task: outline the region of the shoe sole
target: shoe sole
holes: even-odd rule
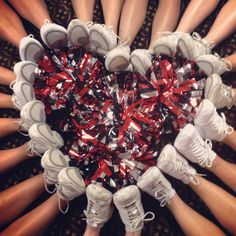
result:
[[[91,29],[89,33],[90,39],[90,40],[96,47],[97,48],[102,49],[100,50],[108,51],[110,50],[109,45],[105,38],[100,32],[95,29]],[[103,46],[101,42],[104,42],[105,46],[104,48],[104,45]]]
[[[66,33],[61,31],[55,30],[54,31],[50,30],[50,32],[48,32],[42,33],[42,35],[41,37],[46,45],[50,48],[61,48],[67,45],[67,35]],[[62,38],[60,39],[55,41],[54,38]],[[49,42],[52,41],[54,42]],[[52,39],[54,40],[51,40]]]
[[[44,113],[45,106],[42,106],[40,102],[40,107],[37,107],[39,103],[37,102],[38,103],[33,103],[33,104],[27,111],[21,110],[21,114],[23,113],[27,113],[29,117],[28,119],[27,117],[27,121],[29,118],[32,122],[37,123],[44,123],[45,121],[45,111]],[[35,115],[31,115],[34,114],[35,114],[33,110],[39,111],[39,115],[38,119],[35,119]],[[24,115],[21,116],[24,118]]]
[[[36,137],[38,138],[37,134],[36,136],[35,134],[39,133],[43,138],[43,139],[47,141],[52,148],[56,148],[58,147],[58,143],[51,139],[50,139],[46,136],[45,136],[44,132],[40,130],[41,125],[42,126],[46,129],[47,129],[46,133],[50,135],[48,136],[53,136],[54,138],[54,134],[52,130],[47,126],[44,125],[46,124],[38,124],[38,125],[34,127],[32,126],[34,129],[29,129],[29,136],[32,137]]]
[[[78,25],[73,26],[69,27],[68,32],[68,36],[70,43],[74,46],[82,46],[88,44],[90,40],[89,41],[89,36],[88,32],[83,28],[85,27]],[[79,38],[78,36],[79,34]],[[77,40],[74,40],[75,39]]]
[[[184,40],[180,38],[178,42],[178,46],[183,57],[188,58],[186,59],[191,59],[190,56],[189,51],[188,53],[188,49]]]
[[[136,72],[138,72],[145,75],[147,70],[146,69],[145,65],[144,64],[140,58],[138,56],[135,55],[131,56],[131,60],[130,58],[131,63],[133,66]]]
[[[37,62],[42,58],[44,51],[43,47],[37,43],[33,42],[29,42],[31,43],[27,45],[27,42],[25,42],[22,46],[21,44],[20,51],[20,57],[22,61],[28,61]],[[39,50],[34,50],[34,55],[30,55],[30,57],[27,52],[31,50],[29,48],[33,46],[35,47]]]
[[[106,67],[108,71],[116,72],[123,71],[129,66],[129,60],[123,56],[118,56],[114,58],[108,63],[108,65]]]
[[[56,166],[60,168],[68,167],[68,163],[65,158],[64,156],[59,150],[55,149],[52,149],[46,152],[45,153],[41,160],[41,164],[44,169],[47,165],[48,167],[48,161],[50,164],[50,166]],[[61,159],[59,160],[63,163],[60,163],[56,162],[57,159]],[[56,151],[56,156],[55,154]],[[46,153],[46,157],[45,155]],[[57,183],[57,180],[56,181]]]
[[[19,86],[21,87],[13,90],[14,92],[14,96],[17,97],[19,97],[15,95],[20,93],[22,98],[24,99],[23,104],[20,104],[21,108],[27,103],[36,99],[35,96],[33,88],[30,83],[24,82],[26,83],[23,83]],[[29,92],[28,90],[27,95],[30,95],[30,97],[27,97],[25,93],[22,91],[24,91],[24,87],[25,87],[29,88]],[[14,86],[13,87],[14,89]]]
[[[35,77],[35,70],[37,68],[37,64],[36,64],[33,62],[28,62],[24,61],[16,64],[15,65],[13,69],[14,73],[16,74],[17,78],[22,79],[32,84],[34,83]],[[30,76],[26,76],[27,73],[31,75]],[[32,66],[34,69],[31,69]],[[26,70],[26,74],[24,73]],[[30,72],[30,73],[27,72],[31,71]],[[30,70],[29,68],[30,66]]]
[[[79,170],[77,171],[73,169],[75,168],[71,167],[69,167],[63,170],[64,173],[65,171],[66,178],[68,178],[71,182],[75,184],[77,190],[78,184],[79,186],[79,190],[84,189],[84,193],[85,191],[85,186],[83,178],[79,172],[78,174]],[[73,175],[74,173],[77,177],[77,179],[81,180],[82,184],[81,186],[79,183],[81,181],[76,181],[75,179],[70,177],[69,173],[72,169],[73,171]],[[64,182],[64,178],[59,174],[59,176],[58,181],[60,185],[60,182]],[[74,188],[71,188],[72,191],[74,191]],[[67,188],[71,186],[72,185],[68,185]]]
[[[157,46],[153,49],[155,53],[155,55],[162,55],[173,56],[175,53],[172,52],[171,48],[170,48],[167,46],[163,44]]]
[[[209,61],[197,61],[196,63],[201,70],[205,72],[204,73],[208,75],[208,76],[212,74],[214,74],[214,68]]]

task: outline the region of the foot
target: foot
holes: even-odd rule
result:
[[[49,49],[50,48],[59,48],[64,47],[66,46],[68,42],[67,37],[67,31],[64,27],[57,24],[46,21],[44,25],[40,28],[40,34],[43,41]]]
[[[211,167],[214,160],[216,156],[216,154],[212,149],[212,145],[211,141],[207,139],[207,140],[204,141],[198,133],[196,129],[193,125],[189,124],[187,124],[179,133],[174,143],[174,147],[185,157],[189,160],[195,163],[197,163],[201,166],[206,167]]]
[[[178,41],[183,34],[185,34],[186,33],[178,32],[164,32],[162,36],[154,43],[153,48],[155,55],[161,55],[174,56],[176,53],[177,49],[177,45]]]
[[[46,119],[45,108],[44,104],[40,101],[39,100],[35,100],[27,103],[23,106],[20,113],[21,121],[20,126],[20,130],[27,131],[28,131],[30,127],[34,124],[39,123],[45,123]]]
[[[205,93],[204,91],[205,98],[211,101],[217,109],[226,107],[229,109],[234,105],[236,105],[236,102],[235,98],[234,91],[231,87],[224,84],[223,83],[221,77],[216,74],[213,74],[207,78],[205,86]]]
[[[70,160],[68,156],[63,154],[59,149],[51,149],[47,151],[46,151],[43,156],[41,160],[41,165],[44,170],[44,174],[45,187],[48,192],[51,193],[55,192],[56,189],[54,187],[53,191],[49,190],[48,185],[54,185],[59,181],[57,180],[59,172],[64,168],[68,167],[69,165],[69,160]]]
[[[118,46],[107,53],[105,61],[105,65],[107,70],[113,72],[125,71],[129,65],[130,63],[130,48],[126,43],[122,43],[118,45]]]
[[[29,102],[32,101],[36,100],[34,92],[34,89],[30,83],[25,81],[16,81],[12,87],[13,93],[12,97],[12,101],[17,110],[21,110],[24,105]]]
[[[96,46],[96,49],[99,55],[100,54],[101,56],[105,56],[109,51],[117,46],[117,40],[118,36],[113,32],[112,27],[100,24],[95,24],[93,25],[92,25],[89,32],[90,42]]]
[[[202,55],[200,56],[196,59],[196,63],[203,72],[208,75],[215,74],[221,75],[222,74],[226,71],[230,71],[232,68],[232,64],[228,61],[222,58],[217,54],[210,54],[206,55]]]
[[[135,71],[140,73],[144,75],[145,75],[147,70],[151,67],[152,63],[152,55],[151,51],[143,49],[139,49],[135,50],[131,53],[130,60],[133,66],[134,70]]]
[[[154,219],[154,214],[150,212],[150,213],[148,213],[144,214],[144,210],[141,201],[141,195],[139,190],[137,186],[133,185],[131,185],[121,189],[114,194],[113,199],[115,205],[119,212],[122,221],[125,225],[126,232],[132,232],[141,231],[143,227],[143,222],[145,221],[149,221]],[[146,214],[150,214],[153,216],[150,218],[146,219],[144,218],[148,215]]]
[[[33,38],[33,34],[28,36],[21,39],[19,47],[19,51],[20,57],[22,61],[29,61],[36,62],[36,63],[42,58],[44,53],[44,49],[40,42]]]
[[[138,179],[137,186],[145,192],[154,197],[160,202],[160,206],[162,207],[166,205],[175,194],[175,190],[172,187],[170,183],[164,176],[158,168],[154,166],[150,168]]]
[[[102,228],[104,224],[104,223],[108,221],[112,215],[113,211],[113,209],[111,206],[112,199],[113,197],[112,193],[101,186],[99,185],[93,184],[89,184],[86,189],[86,193],[88,201],[87,208],[84,212],[85,215],[87,220],[87,224],[93,227],[97,227]]]
[[[38,123],[31,126],[28,132],[31,139],[29,145],[29,151],[28,149],[29,155],[37,154],[40,155],[50,149],[54,149],[61,148],[64,144],[64,142],[60,134],[55,131],[52,131],[48,125],[44,123]]]
[[[194,32],[192,35],[192,38],[189,34],[185,34],[181,36],[178,42],[178,47],[185,58],[196,61],[197,58],[202,55],[209,54],[211,53],[211,49],[213,46],[212,44],[208,42],[201,38],[201,37],[198,33]]]
[[[173,177],[182,181],[183,183],[188,184],[191,182],[195,184],[196,184],[200,183],[196,177],[197,173],[195,169],[187,163],[189,162],[181,156],[172,145],[168,144],[167,144],[162,151],[158,159],[157,166],[165,173]]]
[[[69,207],[68,201],[70,201],[84,194],[86,189],[84,181],[82,177],[78,168],[74,167],[66,167],[61,170],[58,175],[58,181],[57,194],[59,198],[59,208],[64,215],[67,211],[68,211]],[[67,204],[66,209],[63,210],[61,206],[61,200],[63,200],[67,202]]]
[[[194,119],[194,122],[197,129],[203,138],[209,138],[210,140],[221,141],[228,135],[233,133],[233,128],[226,123],[226,119],[223,113],[221,113],[221,116],[217,113],[216,109],[211,101],[204,99],[200,104],[198,108],[198,110]]]
[[[77,47],[88,45],[90,43],[89,34],[90,29],[93,24],[92,22],[86,22],[86,23],[78,19],[73,19],[69,24],[67,29],[68,33],[68,39],[72,46]]]
[[[35,80],[35,72],[36,68],[38,68],[37,64],[31,61],[21,61],[17,63],[14,66],[13,70],[16,75],[16,80],[25,81],[30,83],[33,84]]]

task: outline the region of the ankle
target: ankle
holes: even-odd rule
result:
[[[91,226],[87,224],[86,229],[84,235],[85,236],[99,236],[100,232],[100,228]]]

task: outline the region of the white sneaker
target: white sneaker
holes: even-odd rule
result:
[[[35,96],[34,89],[30,83],[25,81],[16,81],[13,86],[12,89],[13,90],[12,101],[15,107],[19,110],[21,110],[23,106],[27,103],[36,99]]]
[[[194,121],[196,128],[203,138],[208,138],[211,140],[221,141],[227,136],[225,135],[232,134],[234,130],[234,129],[226,123],[226,119],[224,114],[222,113],[221,112],[221,116],[218,114],[212,102],[207,99],[204,99],[200,104],[198,108],[198,110],[195,116]]]
[[[138,179],[137,184],[137,186],[145,192],[154,197],[160,202],[160,206],[162,207],[166,205],[171,199],[175,194],[175,190],[172,187],[170,183],[164,176],[158,168],[159,167],[154,166],[150,168]]]
[[[105,56],[109,51],[117,46],[117,40],[118,36],[113,32],[112,27],[100,24],[95,24],[93,25],[92,25],[89,32],[90,42],[94,44],[96,46],[97,50],[97,51],[100,55]]]
[[[20,57],[22,61],[30,61],[37,62],[42,58],[44,53],[44,49],[40,42],[33,38],[33,34],[28,36],[21,39],[19,47],[19,51]]]
[[[69,166],[69,160],[70,160],[68,156],[63,154],[59,149],[50,149],[45,152],[41,160],[41,165],[44,170],[44,174],[45,187],[47,191],[47,192],[52,193],[56,191],[55,187],[53,191],[49,190],[48,185],[53,185],[57,183],[58,181],[58,175],[60,171],[64,168]]]
[[[140,73],[144,75],[145,75],[147,71],[152,65],[152,54],[150,50],[140,49],[136,49],[138,50],[135,50],[131,53],[130,60],[133,66],[134,70],[135,71]]]
[[[192,60],[196,60],[199,56],[212,53],[211,52],[211,48],[213,47],[212,43],[210,43],[201,38],[201,37],[198,33],[194,32],[192,35],[192,37],[188,34],[183,34],[178,41],[178,47],[185,58]]]
[[[113,194],[109,191],[102,187],[102,186],[94,184],[89,184],[86,189],[87,201],[88,199],[87,209],[83,211],[85,215],[87,220],[87,224],[93,227],[99,227],[99,228],[103,227],[104,223],[108,221],[111,217],[113,212],[113,207],[111,207],[112,197],[113,199]]]
[[[34,124],[39,123],[45,123],[46,119],[45,109],[45,105],[40,101],[39,100],[35,100],[27,103],[23,106],[20,112],[21,121],[20,125],[20,129],[21,129],[24,131],[28,131],[30,127]]]
[[[222,58],[217,54],[211,54],[207,55],[203,55],[199,56],[196,60],[196,63],[203,72],[208,75],[215,74],[221,75],[222,74],[226,71],[228,71],[232,70],[232,64],[228,61]]]
[[[113,72],[125,71],[129,65],[130,63],[130,47],[125,43],[126,44],[121,43],[115,48],[109,51],[105,57],[105,65],[107,70]]]
[[[21,61],[17,63],[14,66],[13,70],[16,75],[16,80],[25,81],[30,83],[33,84],[35,80],[35,72],[36,68],[38,68],[37,64],[31,61]]]
[[[39,123],[32,125],[28,131],[31,139],[29,143],[28,155],[32,155],[36,154],[40,155],[50,149],[61,148],[64,144],[64,142],[60,134],[55,131],[52,131],[49,126],[45,123]]]
[[[216,74],[213,74],[207,78],[205,86],[204,94],[206,99],[210,100],[214,105],[217,109],[226,107],[229,109],[234,105],[236,105],[236,101],[234,99],[234,91],[231,87],[224,84],[223,83],[221,77]]]
[[[183,183],[188,184],[191,182],[195,184],[199,184],[199,182],[197,178],[196,177],[197,173],[195,169],[187,163],[189,162],[181,156],[172,145],[168,144],[167,144],[162,151],[159,157],[157,162],[157,166],[165,173],[173,177],[182,181]]]
[[[173,56],[176,54],[177,48],[177,44],[180,37],[186,33],[180,32],[163,32],[162,35],[162,37],[160,38],[154,43],[153,48],[155,55],[162,55]]]
[[[86,23],[78,19],[73,19],[69,24],[67,29],[68,33],[68,37],[69,41],[74,47],[78,47],[83,46],[90,43],[89,34],[90,27],[94,24],[91,22],[86,22]]]
[[[137,186],[133,185],[131,185],[118,190],[113,196],[113,201],[115,205],[119,212],[122,221],[125,225],[126,232],[134,232],[142,230],[144,224],[142,223],[145,221],[149,221],[153,220],[155,216],[153,212],[148,212],[144,215],[144,210],[141,201],[141,195],[139,190]],[[144,219],[149,213],[152,217]]]
[[[86,189],[84,181],[82,177],[78,168],[74,167],[66,167],[61,170],[58,175],[58,182],[57,191],[59,208],[62,213],[66,214],[69,208],[69,204],[68,201],[70,201],[84,194]],[[62,209],[61,204],[61,200],[67,201],[67,205],[65,210]]]
[[[200,165],[204,167],[207,166],[207,167],[211,167],[214,160],[216,156],[216,154],[212,149],[212,144],[210,140],[209,139],[203,140],[198,133],[194,126],[190,124],[187,124],[179,133],[174,143],[175,148],[183,155],[189,160]]]
[[[67,37],[67,31],[63,26],[53,23],[51,23],[47,20],[46,20],[44,25],[40,28],[40,34],[43,41],[49,49],[50,48],[61,48],[66,46],[68,42]]]

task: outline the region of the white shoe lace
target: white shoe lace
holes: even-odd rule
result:
[[[55,182],[56,179],[57,181],[57,176],[59,172],[62,169],[60,168],[59,168],[51,166],[52,167],[46,167],[44,170],[44,174],[43,174],[45,181],[44,180],[45,184],[45,188],[47,192],[51,194],[55,192],[57,188],[56,187],[52,190],[49,190],[47,183],[50,182]]]
[[[61,185],[63,184],[58,185],[60,184],[56,184],[56,188],[58,199],[58,207],[60,211],[64,214],[66,214],[68,212],[69,208],[69,201],[64,199],[64,197],[62,200],[61,196],[64,196],[62,190]],[[65,201],[66,203],[66,208],[64,209],[62,209],[61,202],[61,201]]]
[[[35,154],[41,157],[43,156],[36,150],[36,142],[35,141],[31,139],[29,142],[28,148],[27,151],[27,155],[30,157],[34,156]]]
[[[16,83],[18,79],[17,78],[11,82],[9,86],[10,89],[13,90],[13,87],[15,83]]]
[[[115,48],[114,48],[109,51],[108,52],[104,57],[105,58],[114,50],[120,49],[120,48],[128,46],[129,40],[131,39],[122,39]]]
[[[89,28],[94,24],[92,21],[89,21],[84,24]]]
[[[97,204],[90,200],[88,200],[88,205],[87,210],[85,210],[83,211],[86,217],[86,218],[83,219],[89,221],[96,227],[103,222],[102,221],[101,219],[102,217],[103,216],[99,215],[99,212],[101,212],[101,207]]]
[[[231,62],[221,57],[220,56],[219,54],[215,53],[213,54],[221,61],[223,65],[225,70],[227,71],[231,71],[232,70],[232,66]]]
[[[203,45],[208,48],[212,48],[214,47],[214,43],[212,42],[207,42],[206,40],[202,39],[202,38],[197,32],[193,32],[192,34],[192,38],[201,44],[196,44],[197,49],[202,46],[199,45]]]
[[[228,86],[222,83],[221,88],[223,99],[224,100],[226,100],[226,103],[229,110],[234,104],[234,96],[233,91],[231,86]]]
[[[175,163],[170,163],[172,164],[168,166],[168,170],[172,170],[172,168],[174,172],[180,173],[180,174],[185,176],[188,180],[189,178],[191,182],[196,185],[200,185],[198,184],[200,183],[197,177],[195,176],[204,176],[204,175],[196,173],[194,174],[189,171],[189,165],[187,161],[185,162],[178,158],[177,158]]]
[[[17,121],[13,121],[13,123],[17,123],[19,126],[18,132],[24,136],[28,137],[29,135],[28,134],[21,131],[21,128],[27,129],[26,128],[24,125],[24,121],[22,120],[15,120]]]
[[[191,149],[193,153],[194,157],[196,157],[198,162],[201,166],[206,166],[209,168],[211,167],[213,162],[212,161],[209,157],[210,153],[212,149],[212,142],[208,139],[207,138],[204,142],[202,139],[199,135],[197,135],[194,140],[190,146]]]
[[[225,113],[221,113],[221,116],[217,114],[213,116],[212,124],[214,129],[215,129],[217,136],[219,136],[223,139],[226,135],[232,134],[234,130],[233,127],[229,126],[226,122],[226,118],[224,114]]]
[[[161,182],[163,181],[160,181],[156,183],[154,190],[155,194],[155,198],[160,202],[160,206],[163,207],[169,202],[169,192],[170,192],[168,188]]]
[[[134,203],[132,204],[126,208],[128,215],[129,224],[132,230],[132,231],[136,231],[135,230],[141,222],[145,222],[153,220],[155,218],[155,214],[152,212],[147,212],[143,215],[142,216],[137,208],[136,203]],[[148,218],[145,218],[149,215],[152,215]]]

